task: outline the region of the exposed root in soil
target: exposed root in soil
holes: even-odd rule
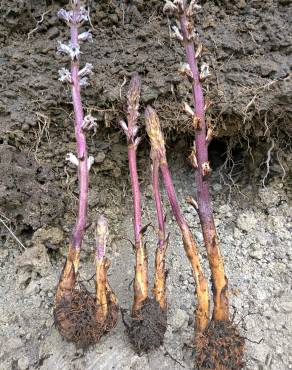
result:
[[[195,353],[196,368],[199,369],[234,370],[238,370],[243,368],[244,366],[243,356],[245,340],[239,333],[235,325],[228,321],[211,321],[211,323],[203,334],[198,334],[196,338],[195,345],[196,346]]]
[[[167,314],[166,310],[161,309],[159,303],[155,299],[147,298],[143,301],[139,316],[138,315],[134,318],[129,318],[131,323],[126,323],[124,319],[123,320],[126,327],[130,342],[138,354],[147,353],[153,349],[158,348],[163,344],[164,336],[167,326]]]
[[[99,342],[100,338],[111,330],[116,325],[118,317],[118,306],[111,299],[110,292],[108,298],[108,314],[106,320],[101,321],[97,319],[99,306],[96,304],[95,297],[91,294],[83,287],[79,289],[74,289],[69,297],[63,298],[59,304],[54,308],[54,324],[62,336],[69,341],[75,343],[78,348],[86,348]]]

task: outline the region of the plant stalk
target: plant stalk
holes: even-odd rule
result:
[[[72,95],[75,119],[75,132],[77,148],[78,166],[79,192],[79,196],[78,213],[77,218],[70,242],[67,258],[59,283],[56,295],[56,302],[60,302],[64,295],[70,294],[71,289],[74,287],[78,270],[80,256],[80,252],[83,238],[86,227],[88,202],[88,188],[89,184],[88,167],[88,159],[86,137],[82,127],[84,116],[83,108],[81,99],[79,78],[78,74],[79,70],[79,58],[74,58],[71,62],[71,91]],[[80,1],[76,0],[72,7],[73,14],[70,24],[71,43],[73,48],[79,48],[78,35],[78,18],[80,14]]]
[[[206,328],[208,324],[209,309],[208,290],[208,285],[199,259],[198,248],[187,223],[180,209],[170,173],[166,157],[165,144],[158,117],[155,111],[149,106],[148,106],[145,112],[146,124],[146,128],[151,144],[151,150],[159,160],[160,170],[162,175],[163,181],[175,219],[181,231],[182,235],[185,252],[191,264],[194,279],[196,283],[196,290],[198,303],[196,313],[196,323],[198,332],[203,332]]]
[[[197,191],[198,214],[200,219],[204,241],[208,256],[212,277],[214,306],[213,317],[214,320],[229,320],[228,285],[228,281],[225,273],[223,260],[220,249],[219,242],[214,221],[209,191],[208,175],[205,171],[209,169],[208,152],[208,143],[206,139],[207,127],[205,117],[205,104],[196,55],[194,46],[194,42],[191,36],[193,27],[186,11],[186,6],[184,6],[184,11],[179,14],[179,19],[183,41],[187,62],[190,68],[192,76],[191,80],[192,84],[193,100],[195,108],[195,114],[198,124],[195,128],[195,153],[197,161],[197,168],[195,176]]]
[[[127,96],[127,103],[128,107],[127,114],[127,120],[128,126],[125,122],[121,122],[121,126],[125,133],[127,138],[129,167],[131,182],[133,201],[134,216],[133,217],[135,245],[135,254],[136,260],[134,286],[134,301],[132,309],[132,317],[139,316],[139,312],[142,306],[142,302],[148,297],[148,265],[146,248],[143,242],[141,211],[141,194],[137,170],[137,148],[140,140],[137,136],[138,128],[137,124],[140,94],[141,88],[141,82],[138,74],[134,74],[131,80]]]

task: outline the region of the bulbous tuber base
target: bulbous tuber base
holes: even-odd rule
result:
[[[162,344],[164,340],[164,336],[167,326],[167,314],[166,310],[161,309],[159,303],[154,299],[147,298],[142,302],[142,306],[140,312],[133,317],[130,318],[130,323],[124,322],[127,328],[127,332],[130,341],[133,347],[138,354],[147,353],[153,349],[157,349]]]
[[[99,342],[100,338],[111,330],[117,323],[119,309],[116,303],[112,301],[109,295],[107,318],[103,319],[99,319],[98,308],[94,295],[91,294],[83,287],[79,289],[73,289],[70,295],[60,301],[56,306],[54,310],[54,324],[62,336],[69,341],[75,343],[78,348],[86,348]]]
[[[203,369],[230,370],[238,370],[244,368],[243,354],[245,342],[244,337],[241,337],[236,327],[229,321],[211,321],[209,325],[203,334],[197,334],[195,342],[195,352],[196,368]]]

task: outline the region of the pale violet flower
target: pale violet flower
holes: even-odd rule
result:
[[[65,68],[61,68],[58,72],[59,74],[59,78],[58,80],[62,82],[72,83],[72,79],[71,74],[69,70]]]
[[[85,22],[89,20],[89,14],[88,10],[85,9],[85,7],[81,7],[80,10],[79,15],[77,19],[77,23],[80,23]]]
[[[93,37],[91,33],[89,31],[85,31],[87,32],[84,32],[78,35],[78,41],[83,42],[87,42],[85,41],[91,42],[93,41]]]
[[[82,129],[88,131],[91,129],[96,127],[97,125],[96,121],[98,121],[93,116],[89,114],[84,117],[82,125]]]
[[[90,84],[87,77],[82,77],[84,78],[81,78],[79,82],[81,88],[82,87],[86,87],[90,85]]]
[[[64,9],[60,9],[58,13],[57,14],[59,18],[63,20],[69,25],[74,21],[73,12],[74,11],[67,11]],[[89,20],[89,12],[83,7],[81,7],[80,10],[75,18],[75,22],[78,24],[82,23]],[[74,2],[73,5],[75,5]]]
[[[89,75],[93,73],[92,68],[93,70],[93,65],[90,63],[86,63],[84,67],[80,70],[79,69],[78,76],[81,78]]]
[[[58,17],[66,22],[68,26],[72,21],[72,15],[73,15],[72,11],[67,11],[63,8],[59,10],[57,14]]]
[[[80,49],[79,45],[74,46],[73,47],[71,43],[67,44],[65,44],[60,41],[58,41],[58,43],[57,52],[61,54],[66,54],[70,56],[71,60],[74,60],[79,58],[80,53]]]

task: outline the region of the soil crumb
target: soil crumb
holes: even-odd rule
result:
[[[243,355],[245,340],[239,333],[236,327],[231,322],[223,321],[212,321],[204,334],[197,337],[196,340],[196,354],[195,352],[196,365],[198,369],[236,370],[238,370],[244,367]]]
[[[75,343],[77,347],[85,349],[99,342],[100,338],[111,330],[116,325],[118,317],[118,306],[111,304],[109,307],[109,313],[106,321],[102,322],[99,322],[96,317],[98,307],[95,300],[95,297],[83,287],[79,289],[74,289],[70,298],[63,299],[56,307],[54,311],[54,323],[61,335],[69,341]]]
[[[131,318],[131,324],[129,325],[124,322],[127,328],[127,332],[131,343],[135,350],[139,355],[143,353],[147,353],[153,349],[160,347],[164,340],[164,335],[166,331],[167,325],[167,314],[166,310],[162,310],[159,304],[155,299],[147,298],[143,303],[140,314],[140,318]]]

